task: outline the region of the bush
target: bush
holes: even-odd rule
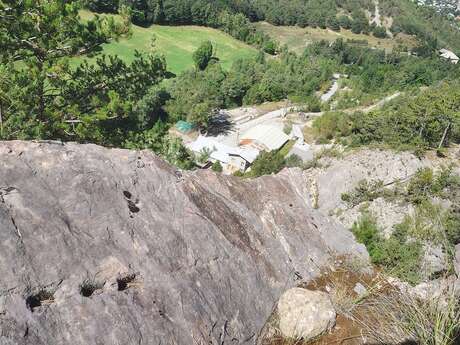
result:
[[[431,168],[420,168],[411,179],[408,186],[406,200],[417,205],[429,200],[432,197],[439,197],[448,199],[456,193],[460,186],[459,176],[454,174],[453,173],[452,167],[443,167],[440,172],[435,174]]]
[[[271,41],[268,41],[264,44],[263,49],[264,52],[271,55],[275,55],[276,53],[277,48],[277,44],[273,41],[269,40]]]
[[[298,155],[294,154],[293,154],[288,157],[287,157],[285,161],[285,165],[288,167],[303,167],[303,161]]]
[[[335,16],[333,16],[327,20],[327,26],[331,29],[335,31],[340,31],[340,24],[338,20]]]
[[[310,96],[305,98],[304,98],[303,102],[304,104],[302,108],[303,111],[308,112],[320,112],[321,110],[321,106],[322,104],[319,98],[315,96]]]
[[[98,290],[102,289],[104,285],[104,282],[100,282],[95,280],[91,278],[87,278],[81,283],[79,287],[80,293],[83,297],[90,297]]]
[[[354,207],[364,202],[372,201],[384,195],[384,190],[383,181],[379,180],[369,181],[365,180],[361,180],[355,188],[354,190],[348,193],[343,193],[340,198],[350,207]]]
[[[269,151],[271,152],[262,151],[253,163],[253,164],[249,173],[250,177],[258,177],[264,175],[269,175],[273,173],[277,173],[285,167],[285,160],[283,156],[277,151]]]
[[[355,236],[357,241],[365,245],[372,258],[374,251],[378,250],[379,247],[382,241],[376,221],[374,217],[367,213],[364,213],[356,223],[352,226],[352,231]]]
[[[338,19],[340,26],[345,29],[351,29],[352,23],[352,21],[348,16],[344,15],[343,15],[338,18]]]
[[[289,135],[292,131],[293,125],[291,121],[289,121],[285,123],[283,128],[283,132],[287,135]]]
[[[193,58],[196,68],[202,70],[206,69],[213,56],[213,46],[211,42],[210,41],[206,41],[201,44],[193,54]]]
[[[216,172],[222,172],[223,170],[223,168],[219,161],[217,161],[213,163],[211,169]]]
[[[422,168],[417,171],[415,175],[411,179],[408,186],[407,191],[407,200],[415,204],[420,204],[424,201],[428,199],[432,192],[434,181],[434,176],[433,171],[429,168]]]
[[[402,228],[394,233],[387,239],[383,238],[380,233],[375,217],[365,212],[353,226],[352,230],[358,242],[365,245],[373,263],[383,268],[389,274],[415,285],[420,282],[420,265],[422,253],[422,245],[417,241],[409,240]]]
[[[387,38],[386,28],[385,30],[385,28],[380,26],[380,27],[377,26],[373,28],[373,35],[378,38]]]
[[[340,112],[326,112],[325,114],[315,119],[313,123],[313,127],[315,135],[318,140],[333,140],[331,139],[347,136],[351,134],[351,128],[348,114]]]

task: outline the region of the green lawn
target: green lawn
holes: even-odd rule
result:
[[[252,57],[257,54],[257,50],[216,29],[196,26],[164,26],[154,25],[148,28],[133,26],[132,29],[133,35],[129,38],[122,38],[118,40],[104,45],[103,48],[104,53],[118,56],[129,62],[133,59],[135,50],[148,52],[152,50],[151,45],[152,38],[155,34],[156,39],[155,46],[157,51],[165,55],[168,66],[168,70],[176,74],[193,66],[192,54],[197,47],[204,41],[208,40],[212,42],[216,50],[216,55],[220,60],[224,68],[228,69],[235,60],[239,58]],[[80,14],[83,20],[89,18],[93,15],[87,11],[81,11]]]

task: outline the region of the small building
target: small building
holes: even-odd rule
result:
[[[253,162],[259,154],[259,151],[252,148],[248,148],[232,147],[219,142],[212,138],[201,136],[199,136],[196,140],[190,143],[186,144],[186,147],[192,151],[197,155],[201,155],[206,151],[209,155],[209,161],[214,162],[219,161],[223,167],[225,173],[231,174],[237,171],[244,172]]]
[[[175,125],[175,129],[181,133],[184,134],[186,134],[194,130],[195,128],[195,126],[193,124],[186,121],[180,120]]]
[[[290,140],[289,136],[285,134],[282,130],[275,126],[267,125],[258,125],[245,132],[240,138],[240,147],[249,147],[255,149],[259,151],[267,151],[278,150],[286,144]]]
[[[449,50],[445,49],[441,49],[439,52],[440,56],[445,59],[449,61],[454,64],[456,64],[458,63],[460,59],[456,54]]]
[[[191,142],[192,141],[196,138],[198,134],[196,130],[196,128],[193,124],[186,121],[179,121],[173,126],[168,130],[169,135],[180,138],[185,143]]]

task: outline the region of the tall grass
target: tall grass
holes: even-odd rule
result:
[[[393,288],[390,292],[375,294],[364,301],[363,307],[366,312],[366,317],[358,319],[372,340],[381,344],[399,344],[403,342],[424,345],[455,345],[460,343],[460,304],[452,289],[441,296],[436,298],[420,299],[409,293],[404,293]]]

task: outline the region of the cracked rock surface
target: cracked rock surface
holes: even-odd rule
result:
[[[308,187],[300,170],[285,170],[279,175],[247,180],[217,175],[208,171],[180,172],[148,151],[139,152],[88,145],[11,141],[0,144],[0,344],[71,345],[102,344],[188,344],[213,343],[253,344],[281,294],[289,288],[318,275],[320,267],[337,255],[353,254],[368,262],[367,253],[344,228],[309,206]]]

